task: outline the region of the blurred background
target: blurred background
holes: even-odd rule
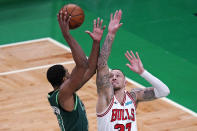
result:
[[[103,18],[105,25],[108,25],[110,14],[119,9],[123,10],[122,21],[123,25],[117,33],[112,49],[111,55],[109,59],[109,67],[123,70],[127,77],[145,86],[151,86],[143,78],[129,70],[125,65],[127,61],[123,54],[128,50],[132,50],[139,53],[144,66],[147,70],[160,79],[170,88],[171,92],[168,98],[190,109],[195,112],[197,112],[197,89],[196,85],[197,73],[197,10],[197,0],[116,0],[31,0],[0,0],[0,45],[23,41],[36,39],[46,37],[50,37],[58,41],[67,45],[60,31],[56,16],[60,8],[65,4],[72,3],[79,5],[85,11],[85,20],[81,27],[71,31],[73,36],[83,48],[87,56],[89,55],[92,44],[92,40],[85,32],[86,29],[92,31],[93,24],[93,20],[98,17]],[[105,38],[107,31],[107,27],[103,36],[102,45]]]

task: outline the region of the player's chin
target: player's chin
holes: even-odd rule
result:
[[[114,91],[121,89],[121,87],[114,85],[113,86]]]

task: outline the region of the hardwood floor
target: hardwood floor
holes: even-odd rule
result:
[[[12,131],[14,130],[19,131],[23,130],[36,131],[58,131],[59,129],[56,118],[47,100],[47,93],[53,89],[46,79],[46,71],[51,64],[62,63],[71,71],[75,64],[64,62],[73,62],[72,55],[70,52],[59,46],[50,40],[46,39],[26,44],[21,44],[10,46],[0,47],[0,95],[0,130],[5,131]],[[139,103],[137,110],[137,123],[139,131],[197,131],[197,117],[196,117],[173,105],[161,99],[152,101]],[[86,83],[84,87],[77,92],[85,105],[89,122],[89,131],[97,131],[96,110],[95,110],[97,98],[95,76]],[[137,87],[132,83],[128,82],[127,86],[127,90]]]

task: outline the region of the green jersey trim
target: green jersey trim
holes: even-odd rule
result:
[[[58,93],[56,95],[56,102],[58,106],[58,100],[59,90]]]
[[[77,108],[78,103],[78,99],[77,95],[74,95],[75,97],[74,110],[73,108],[74,112]],[[56,90],[52,95],[57,91],[58,91],[56,95],[56,104],[59,105],[58,99],[59,91],[60,90]],[[48,95],[48,98],[52,96]]]
[[[76,95],[75,104],[74,110],[76,110],[78,102],[78,98],[76,94],[75,97]]]

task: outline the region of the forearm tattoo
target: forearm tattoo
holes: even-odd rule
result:
[[[100,90],[104,88],[110,88],[109,74],[108,72],[107,74],[103,75],[102,76],[98,74],[96,81],[97,87],[97,92],[100,93]]]
[[[105,40],[104,44],[101,50],[100,55],[98,59],[98,69],[100,69],[106,66],[107,65],[107,61],[110,54],[112,45],[114,38],[114,36],[108,35],[107,36]]]

